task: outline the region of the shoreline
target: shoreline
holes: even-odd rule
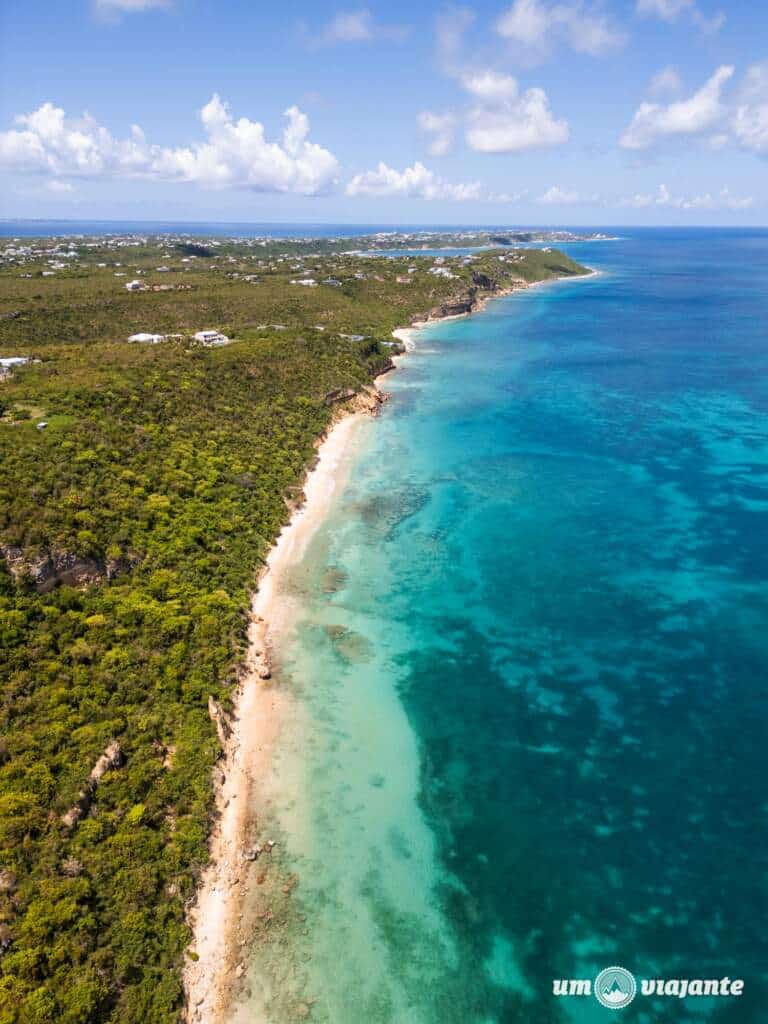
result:
[[[255,850],[271,858],[273,842],[267,838],[262,849],[256,844],[258,820],[265,801],[259,799],[267,787],[274,748],[288,708],[289,694],[271,683],[271,647],[273,635],[285,626],[286,615],[275,614],[276,595],[284,575],[302,556],[317,527],[323,521],[340,482],[337,472],[359,424],[376,412],[385,397],[372,387],[358,407],[344,410],[317,444],[318,459],[305,478],[302,504],[296,508],[270,550],[250,603],[247,655],[233,699],[233,713],[228,716],[214,700],[208,706],[222,742],[223,754],[214,769],[215,817],[209,840],[210,859],[199,880],[195,902],[187,917],[194,933],[189,947],[197,958],[186,957],[182,977],[185,995],[184,1020],[189,1024],[216,1024],[224,1020],[240,980],[244,975],[243,944],[254,931],[244,919],[250,887],[257,883]]]
[[[256,877],[257,858],[263,856],[272,862],[273,841],[258,836],[258,821],[265,805],[274,749],[290,703],[290,694],[271,683],[271,653],[274,636],[285,628],[289,616],[286,608],[278,610],[278,591],[286,572],[300,560],[344,479],[339,473],[358,425],[377,413],[387,397],[379,385],[415,347],[414,336],[430,325],[482,312],[489,302],[549,281],[528,283],[521,280],[509,287],[468,301],[469,307],[463,311],[414,319],[409,326],[393,329],[392,336],[403,343],[405,351],[392,357],[390,366],[337,412],[326,434],[317,440],[317,459],[305,476],[301,504],[295,509],[270,550],[250,602],[247,653],[229,715],[211,698],[208,706],[222,745],[222,756],[214,768],[215,818],[209,838],[210,861],[200,876],[195,901],[188,915],[193,937],[182,973],[186,1024],[224,1024],[243,976],[256,920],[254,907],[245,918],[251,884],[261,884],[271,864]],[[252,1013],[249,1024],[261,1024]]]

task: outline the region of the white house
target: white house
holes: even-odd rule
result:
[[[9,370],[14,367],[24,365],[30,362],[29,357],[24,357],[19,356],[15,357],[0,357],[0,370]]]
[[[141,290],[143,286],[139,280],[134,280],[125,284],[126,290],[133,291]]]
[[[157,344],[167,340],[167,336],[162,334],[142,332],[129,336],[128,341],[132,343]]]
[[[209,347],[215,347],[229,344],[230,340],[227,336],[216,330],[209,329],[196,332],[194,336],[195,341]]]

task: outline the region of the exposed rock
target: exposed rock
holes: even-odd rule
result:
[[[2,869],[0,872],[0,893],[13,893],[17,887],[17,879],[15,874],[9,869]]]
[[[112,741],[98,759],[91,772],[90,781],[94,784],[98,782],[108,769],[122,767],[125,763],[125,757],[119,744],[117,741]]]
[[[82,873],[83,867],[82,863],[74,857],[68,857],[62,864],[62,873],[67,877],[77,877]]]
[[[446,302],[432,309],[429,314],[429,319],[440,319],[455,316],[460,316],[471,312],[475,305],[475,296],[473,294],[447,302]]]
[[[365,386],[353,396],[353,400],[350,404],[353,411],[358,412],[364,412],[374,416],[378,414],[382,405],[388,400],[389,395],[374,385],[372,386]]]
[[[111,580],[133,568],[137,560],[123,559],[109,559],[105,562],[94,558],[78,556],[70,552],[44,550],[36,555],[29,555],[23,548],[12,545],[0,545],[0,553],[5,559],[9,571],[17,583],[29,578],[39,593],[47,593],[60,584],[77,587],[82,587],[101,582],[105,579]]]
[[[118,742],[113,739],[97,760],[89,776],[88,784],[85,790],[81,791],[75,804],[62,817],[62,822],[68,829],[73,827],[89,812],[99,782],[107,770],[121,768],[125,763],[125,757]]]
[[[249,629],[250,663],[253,671],[261,680],[267,680],[271,678],[271,661],[266,624],[262,618],[252,617]]]
[[[499,284],[487,275],[479,272],[473,272],[472,277],[472,281],[475,286],[489,292],[493,292],[498,291]]]
[[[339,402],[346,401],[355,397],[356,392],[352,389],[348,388],[338,388],[326,393],[324,400],[325,404],[329,406]]]
[[[211,695],[209,695],[208,702],[208,710],[210,718],[216,725],[218,737],[222,747],[226,746],[232,734],[232,726],[228,715],[220,703]]]

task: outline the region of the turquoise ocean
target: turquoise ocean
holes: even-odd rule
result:
[[[299,615],[278,650],[278,679],[294,696],[295,710],[277,749],[273,821],[287,863],[299,878],[295,898],[306,920],[281,955],[276,985],[296,1000],[272,1018],[294,1020],[297,1012],[330,1024],[593,1024],[618,1019],[635,1024],[759,1024],[768,1020],[768,272],[768,231],[630,231],[614,241],[571,245],[568,252],[601,274],[539,287],[496,301],[473,317],[429,326],[384,386],[393,395],[379,418],[358,428],[332,509],[284,585],[299,602]],[[621,1012],[601,1007],[593,997],[556,997],[553,980],[588,978],[617,963],[641,978],[741,978],[745,989],[740,998],[638,998]],[[255,953],[254,975],[269,973]]]

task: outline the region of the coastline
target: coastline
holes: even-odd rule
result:
[[[188,919],[194,934],[189,948],[195,952],[184,964],[185,1020],[188,1024],[224,1024],[245,973],[247,954],[260,919],[270,913],[270,894],[282,880],[272,857],[273,841],[258,834],[258,820],[266,802],[273,752],[289,707],[290,695],[272,684],[270,663],[273,638],[287,626],[290,602],[277,600],[283,577],[301,558],[344,479],[343,465],[358,425],[377,413],[388,396],[379,389],[382,381],[415,346],[414,336],[427,326],[481,312],[489,302],[549,281],[529,283],[518,279],[511,287],[458,301],[467,308],[451,312],[457,305],[434,308],[425,318],[414,318],[409,326],[393,329],[392,336],[404,344],[404,351],[392,357],[391,364],[376,380],[338,410],[328,432],[317,441],[317,459],[305,478],[302,500],[270,551],[251,600],[247,654],[233,702],[233,713],[229,716],[211,699],[209,710],[218,730],[224,754],[214,770],[216,818],[209,839],[210,861],[203,872]],[[261,885],[272,868],[272,875],[257,906],[249,896],[254,885]],[[261,1024],[251,1011],[249,1024]]]
[[[385,397],[374,387],[341,413],[317,446],[318,461],[308,472],[303,488],[304,498],[271,548],[250,604],[247,655],[233,701],[233,714],[227,716],[215,702],[208,703],[222,742],[223,756],[214,769],[216,818],[209,839],[210,860],[202,874],[189,920],[194,935],[189,947],[194,953],[184,964],[185,1020],[190,1024],[217,1024],[223,1020],[244,970],[242,949],[253,932],[257,908],[252,907],[245,921],[249,892],[264,873],[264,859],[272,860],[272,841],[256,834],[271,766],[271,758],[289,702],[289,695],[271,683],[270,653],[273,634],[285,626],[285,608],[280,614],[275,598],[286,571],[301,558],[316,529],[324,518],[344,474],[338,473],[358,425],[377,411]],[[258,856],[263,857],[257,872]]]

